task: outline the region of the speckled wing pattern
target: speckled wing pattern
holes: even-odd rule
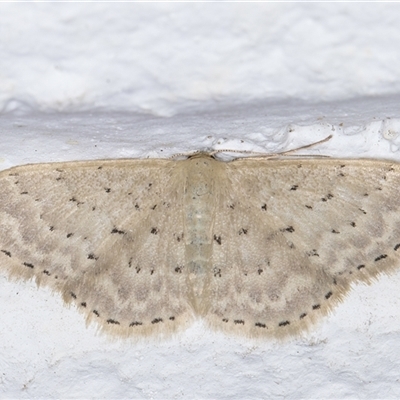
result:
[[[88,322],[95,321],[106,332],[114,336],[164,335],[186,327],[196,318],[202,318],[214,329],[254,337],[261,336],[283,337],[300,333],[311,326],[343,299],[352,282],[363,281],[368,283],[380,273],[388,273],[399,265],[400,241],[400,165],[394,162],[373,160],[315,159],[240,159],[230,162],[220,162],[204,152],[182,160],[116,160],[27,165],[4,171],[0,173],[0,271],[5,271],[11,279],[31,279],[61,293],[66,303],[74,303],[87,317]]]
[[[214,245],[211,265],[214,271],[211,306],[207,318],[212,326],[221,327],[228,331],[241,331],[252,336],[271,334],[278,337],[295,334],[306,329],[343,299],[352,282],[371,282],[371,278],[400,266],[400,165],[392,162],[369,160],[308,159],[302,160],[259,160],[243,159],[227,164],[226,178],[220,187],[221,191],[215,214],[214,233],[218,240]]]
[[[154,332],[174,331],[176,326],[184,325],[192,319],[192,313],[187,302],[186,287],[183,275],[178,272],[184,266],[184,245],[182,239],[182,203],[183,181],[174,171],[178,165],[171,161],[150,161],[118,161],[61,163],[23,166],[2,172],[0,179],[0,221],[1,225],[0,244],[0,267],[8,269],[11,277],[30,279],[35,278],[38,284],[48,286],[61,293],[67,303],[74,302],[87,316],[89,321],[96,320],[108,333],[125,336],[134,333],[144,335]]]

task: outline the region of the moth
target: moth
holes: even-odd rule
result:
[[[369,282],[378,275],[391,272],[400,265],[400,164],[391,161],[306,158],[242,158],[227,162],[220,161],[211,153],[200,152],[181,160],[151,159],[126,159],[39,164],[16,167],[0,172],[0,272],[13,279],[32,280],[59,293],[67,304],[72,303],[86,315],[88,323],[95,321],[102,330],[113,336],[163,335],[183,329],[197,318],[202,318],[211,328],[245,336],[282,338],[305,331],[341,301],[353,282]]]

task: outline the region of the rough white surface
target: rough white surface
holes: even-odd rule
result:
[[[333,134],[332,141],[302,153],[350,157],[382,157],[400,161],[400,87],[399,4],[292,3],[248,4],[217,3],[153,4],[3,4],[0,8],[0,160],[2,169],[25,163],[99,158],[164,156],[206,147],[256,150],[272,152],[307,144]],[[64,307],[60,298],[30,283],[14,283],[0,276],[0,398],[136,398],[141,399],[276,398],[398,398],[400,394],[399,372],[400,368],[400,273],[381,279],[369,287],[358,285],[344,303],[312,333],[285,343],[242,340],[207,331],[200,323],[170,341],[113,342],[97,334],[94,326],[87,327],[78,311]]]

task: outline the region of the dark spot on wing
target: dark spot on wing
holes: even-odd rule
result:
[[[109,319],[108,318],[107,323],[110,324],[120,325],[121,324],[117,321],[113,319]]]
[[[93,312],[98,318],[100,316],[99,312],[97,310],[93,310]]]
[[[118,228],[114,227],[111,232],[113,234],[118,234],[122,235],[125,234],[125,231],[117,229]]]
[[[98,260],[98,256],[97,258],[94,253],[89,253],[91,254],[88,254],[87,258],[93,260]]]
[[[326,202],[334,197],[332,194],[329,193],[324,197],[320,199],[324,202]]]
[[[2,252],[9,257],[11,257],[11,252],[10,252],[6,250],[1,250],[1,252]]]
[[[365,266],[364,264],[357,266],[357,269],[360,270],[366,267]]]
[[[135,321],[131,323],[130,322],[129,327],[137,326],[140,326],[144,324],[141,322]]]
[[[179,242],[183,239],[184,235],[184,233],[179,233],[181,234],[174,234],[175,238],[176,238],[177,242]]]
[[[286,320],[287,321],[283,321],[279,323],[279,327],[281,327],[286,326],[290,324],[290,321]]]
[[[73,197],[68,200],[71,202],[77,203],[75,204],[78,206],[84,204],[84,202],[79,201],[75,198],[77,197]]]
[[[33,269],[34,267],[34,265],[30,263],[24,262],[23,265],[29,268]]]
[[[387,258],[387,255],[385,254],[383,254],[381,255],[377,257],[376,257],[374,261],[376,262],[381,260]]]
[[[258,322],[254,324],[256,325],[254,326],[261,328],[266,328],[266,324]]]
[[[151,230],[151,232],[153,235],[157,235],[159,233],[159,229],[155,227],[154,226]]]
[[[242,234],[246,235],[248,231],[248,229],[242,228],[239,230],[239,235],[243,235]]]
[[[333,294],[332,291],[329,291],[325,296],[326,299],[329,299],[332,295]]]
[[[110,193],[111,192],[111,188],[104,188],[104,189],[106,193]]]
[[[68,238],[69,238],[74,235],[73,234],[73,233],[69,233],[65,236]]]
[[[152,324],[156,324],[164,321],[163,320],[162,318],[156,318],[151,321]]]
[[[214,239],[220,246],[222,242],[221,237],[221,236],[214,235]]]
[[[234,324],[239,324],[244,325],[245,323],[245,321],[243,320],[234,320]]]
[[[316,304],[312,306],[312,309],[315,310],[320,309],[320,304]]]
[[[77,297],[75,293],[71,292],[70,293],[71,297],[75,299],[77,299]]]
[[[216,267],[213,268],[214,277],[221,277],[221,269]]]

